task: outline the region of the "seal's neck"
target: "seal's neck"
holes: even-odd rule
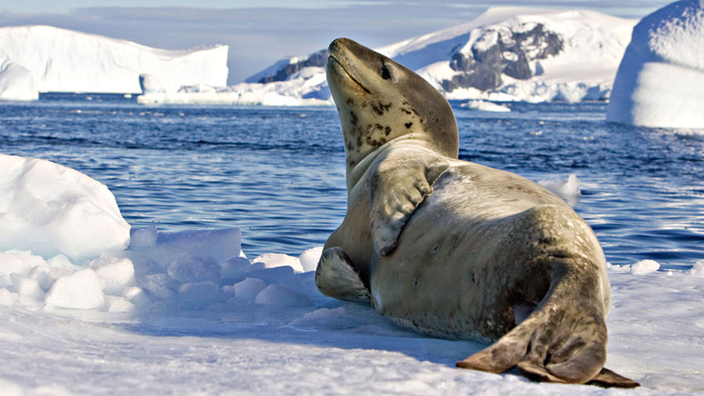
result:
[[[413,133],[398,137],[386,143],[374,150],[366,154],[356,165],[350,166],[348,162],[346,173],[347,188],[348,194],[349,194],[362,178],[369,168],[376,160],[380,155],[393,148],[398,147],[417,146],[428,147],[427,142],[423,139],[423,135]]]

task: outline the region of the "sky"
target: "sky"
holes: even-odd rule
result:
[[[469,21],[491,6],[525,6],[558,9],[589,9],[623,17],[639,18],[671,2],[666,0],[505,0],[495,1],[473,0],[451,0],[439,2],[424,0],[263,0],[253,1],[229,0],[0,0],[0,27],[43,24],[133,41],[148,46],[167,49],[186,49],[203,45],[218,44],[229,44],[229,85],[240,82],[286,56],[305,55],[327,47],[328,43],[338,37],[350,37],[369,47],[378,47]]]

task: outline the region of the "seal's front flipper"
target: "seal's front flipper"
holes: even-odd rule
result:
[[[442,173],[448,168],[448,164],[440,163],[431,164],[419,160],[413,156],[411,150],[389,154],[378,166],[370,179],[371,208],[370,217],[370,228],[372,239],[376,252],[381,256],[386,256],[392,253],[396,248],[401,231],[415,210],[432,190],[432,185]]]
[[[321,293],[327,296],[339,299],[351,301],[370,301],[370,293],[368,288],[362,280],[357,269],[349,257],[342,248],[335,247],[324,250],[321,257],[316,270],[315,280],[318,288]]]

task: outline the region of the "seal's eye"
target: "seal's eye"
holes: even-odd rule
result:
[[[388,67],[384,64],[382,67],[381,72],[381,77],[384,79],[389,79],[392,77]]]

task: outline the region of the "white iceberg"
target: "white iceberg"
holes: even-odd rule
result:
[[[0,61],[0,100],[21,101],[30,101],[38,99],[39,94],[31,72],[24,67],[6,58]]]
[[[174,90],[184,85],[206,84],[214,86],[225,86],[228,74],[227,61],[228,47],[221,45],[179,51],[156,49],[128,41],[47,26],[18,26],[0,28],[0,57],[8,58],[30,72],[38,92],[141,93],[139,75],[156,75],[162,85]]]
[[[606,117],[607,121],[650,127],[691,128],[704,128],[704,10],[701,0],[685,0],[670,4],[645,17],[633,30],[632,39],[625,53],[616,77]]]
[[[130,227],[122,217],[114,196],[105,185],[77,171],[46,160],[0,154],[0,208],[0,251],[15,249],[28,250],[47,259],[61,253],[78,263],[98,256],[105,251],[125,249],[128,245]]]

